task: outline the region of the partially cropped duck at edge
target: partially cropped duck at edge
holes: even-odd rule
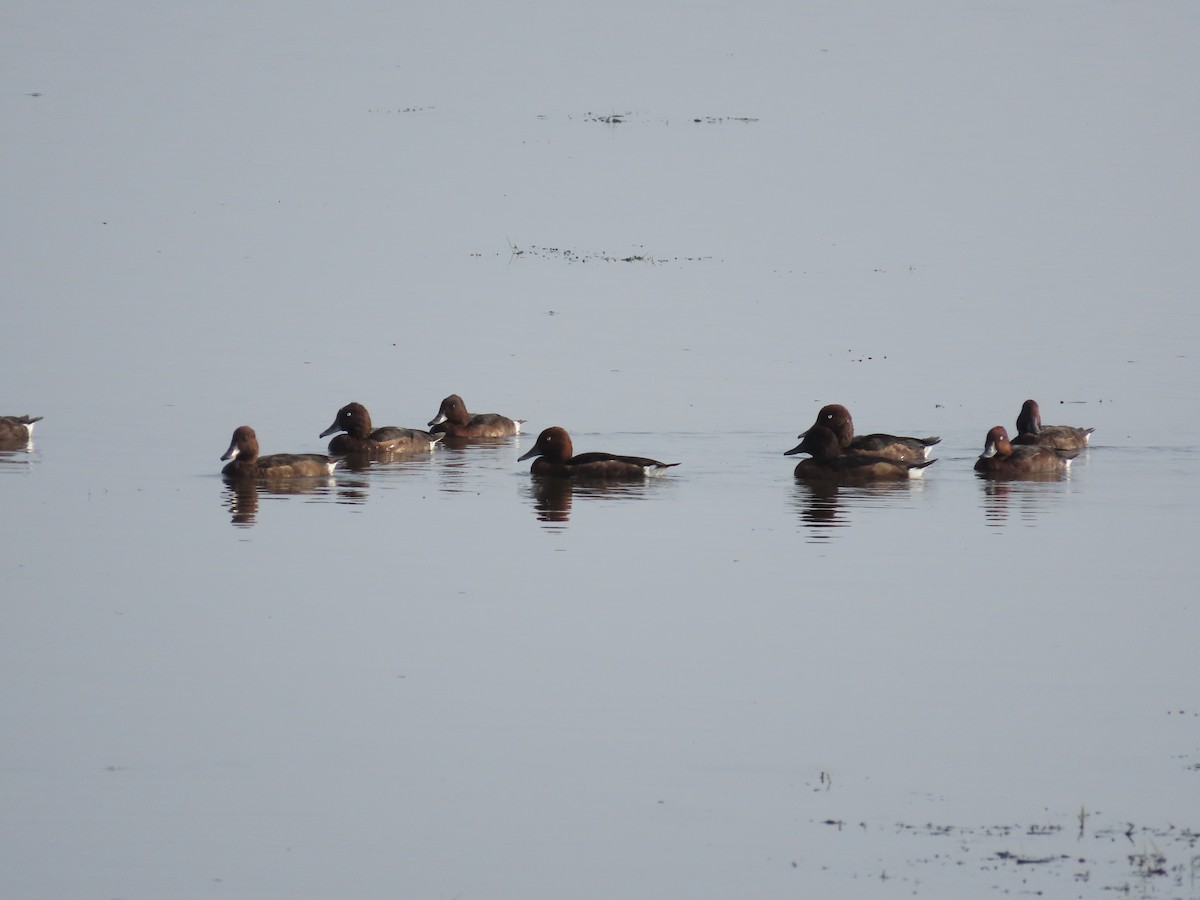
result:
[[[974,465],[975,471],[985,475],[1006,476],[1046,475],[1065,474],[1069,469],[1070,461],[1080,454],[1078,449],[1062,450],[1051,447],[1031,445],[1013,445],[1004,426],[994,426],[987,434],[983,452]]]
[[[234,430],[229,449],[221,456],[221,460],[230,460],[221,472],[227,479],[256,478],[284,478],[326,476],[332,474],[338,461],[319,454],[275,454],[259,457],[259,444],[254,430],[249,426],[243,425]]]
[[[427,423],[433,433],[443,433],[450,437],[465,439],[494,438],[507,437],[519,434],[523,419],[512,419],[496,413],[469,414],[463,399],[458,395],[453,393],[442,401],[436,416]]]
[[[659,475],[679,463],[666,463],[643,457],[616,455],[603,452],[591,452],[575,455],[569,434],[562,427],[550,427],[540,433],[535,444],[517,460],[521,461],[536,457],[530,470],[533,475],[543,476],[597,479],[638,479],[650,475]]]
[[[922,475],[924,468],[935,463],[935,459],[904,459],[875,454],[844,452],[835,433],[822,425],[815,425],[803,434],[803,442],[783,455],[806,453],[812,458],[799,461],[793,475],[802,480],[850,483],[904,480]]]
[[[855,435],[853,421],[847,408],[839,403],[823,406],[819,412],[813,427],[821,426],[834,433],[843,454],[864,454],[882,456],[903,460],[915,460],[928,459],[933,445],[940,443],[940,437],[934,436],[920,438],[881,434]],[[799,438],[805,438],[807,431],[800,434]]]
[[[441,437],[421,430],[389,426],[373,429],[369,413],[361,403],[351,402],[339,410],[333,423],[318,436],[322,438],[340,432],[329,442],[329,452],[337,455],[419,453],[432,451]]]
[[[31,441],[34,423],[39,421],[44,417],[38,416],[20,415],[22,416],[0,416],[0,449],[18,449],[26,446]]]
[[[1086,428],[1058,425],[1042,425],[1039,406],[1036,401],[1029,399],[1024,402],[1016,422],[1018,436],[1011,441],[1016,445],[1034,445],[1063,450],[1081,450],[1087,447],[1094,428]]]

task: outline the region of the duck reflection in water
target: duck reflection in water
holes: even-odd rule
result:
[[[838,485],[834,482],[808,482],[797,479],[793,501],[803,525],[814,531],[814,537],[824,540],[832,536],[829,532],[833,528],[848,525],[849,521],[844,506],[838,501]]]
[[[921,481],[905,480],[880,481],[863,484],[847,484],[829,480],[808,480],[797,478],[794,483],[793,503],[802,525],[811,531],[811,540],[824,541],[834,536],[834,529],[851,526],[852,522],[851,512],[855,509],[896,506],[922,486]]]
[[[526,488],[528,494],[532,500],[536,518],[542,523],[564,524],[569,521],[573,500],[573,484],[570,480],[559,478],[533,478]]]
[[[344,470],[361,475],[373,469],[384,467],[391,471],[404,470],[419,470],[426,471],[434,465],[434,454],[426,453],[379,451],[365,451],[359,450],[337,456],[339,464],[338,473]]]
[[[575,500],[623,502],[627,500],[649,499],[661,491],[671,489],[665,479],[646,479],[638,481],[581,480],[551,476],[540,476],[534,475],[521,490],[531,501],[536,518],[551,530],[561,530],[569,521]]]
[[[226,479],[222,504],[231,513],[231,525],[246,527],[256,524],[260,503],[260,495],[281,498],[296,495],[329,495],[340,485],[333,477],[317,477],[300,480],[261,481],[254,479]],[[348,499],[344,502],[363,502],[365,495],[360,488],[358,499]]]
[[[990,527],[1004,527],[1014,520],[1027,526],[1032,526],[1057,503],[1063,499],[1069,490],[1070,480],[1067,475],[1057,473],[1025,475],[1021,479],[1006,478],[981,478],[980,482],[983,488],[983,507],[986,525]]]

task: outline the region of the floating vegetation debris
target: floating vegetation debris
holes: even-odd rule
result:
[[[748,124],[760,121],[757,117],[744,117],[732,116],[730,117],[712,117],[694,118],[692,123],[709,124],[720,124],[726,122],[734,122]]]
[[[588,111],[582,117],[584,121],[614,126],[634,121],[647,122],[670,125],[672,121],[672,116],[657,116],[636,111],[612,112],[601,114]],[[742,116],[695,116],[681,120],[694,124],[717,125],[725,123],[752,124],[759,121],[758,117]]]
[[[1001,851],[997,853],[997,858],[1003,860],[1012,861],[1019,865],[1045,864],[1058,861],[1069,859],[1069,855],[1064,854],[1041,857],[1031,857],[1006,851]]]
[[[578,251],[567,248],[549,247],[537,245],[520,246],[508,240],[510,253],[513,258],[532,257],[546,259],[556,259],[571,263],[603,262],[612,263],[644,263],[652,265],[692,262],[712,261],[712,256],[666,257],[657,257],[646,252],[644,248],[639,246],[631,252],[617,253],[606,251]]]
[[[1195,887],[1200,881],[1200,831],[1172,824],[1148,826],[1122,821],[1096,828],[1100,813],[1082,806],[1073,817],[1080,825],[1040,821],[1022,824],[962,825],[934,822],[915,824],[900,822],[868,829],[865,823],[860,823],[862,830],[845,828],[847,822],[837,817],[814,819],[812,823],[846,835],[890,831],[895,839],[913,838],[918,842],[899,844],[909,866],[967,866],[994,873],[1021,871],[1023,893],[1046,894],[1044,885],[1056,879],[1070,878],[1077,883],[1099,883],[1101,889],[1123,895],[1146,896],[1151,881],[1195,897]],[[928,840],[937,849],[932,853],[919,849]],[[932,876],[926,871],[920,878],[927,883]]]
[[[415,113],[430,111],[437,108],[433,106],[411,106],[392,109],[390,108],[368,109],[367,112],[373,114],[392,114]]]

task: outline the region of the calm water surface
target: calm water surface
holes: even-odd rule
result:
[[[1194,49],[1200,18],[1192,5],[911,5],[626,6],[596,14],[528,7],[476,10],[211,4],[193,9],[17,3],[3,15],[6,212],[0,414],[43,414],[30,449],[0,453],[2,577],[0,895],[15,897],[953,897],[998,895],[1200,897],[1200,672],[1196,669],[1200,324],[1192,260],[1198,221]],[[474,409],[525,417],[529,433],[286,486],[231,489],[217,460],[237,424],[254,425],[265,453],[321,451],[317,436],[344,402],[363,401],[378,425],[423,426],[452,391]],[[926,477],[900,485],[822,490],[794,481],[787,450],[825,402],[848,404],[860,430],[942,435]],[[989,426],[1012,425],[1025,398],[1039,399],[1045,422],[1095,426],[1094,442],[1061,481],[985,482],[971,471]],[[665,478],[614,486],[540,484],[516,458],[551,424],[568,427],[577,447],[681,462]]]

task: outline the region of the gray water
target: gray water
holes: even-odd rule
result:
[[[578,897],[1200,896],[1200,674],[1197,670],[1198,400],[1196,53],[1200,8],[1188,3],[483,5],[16,3],[0,12],[5,221],[0,414],[43,414],[29,450],[1,453],[0,896],[29,898]],[[527,418],[526,436],[336,475],[292,490],[232,491],[217,474],[234,426],[254,425],[265,453],[321,451],[317,435],[346,401],[364,402],[379,425],[422,426],[453,391],[473,409]],[[794,438],[829,401],[849,405],[859,430],[943,436],[925,479],[897,486],[817,491],[792,479]],[[1093,444],[1059,482],[985,482],[971,471],[989,426],[1012,425],[1026,397],[1039,399],[1046,422],[1095,427]],[[647,484],[545,490],[516,459],[549,424],[567,427],[578,449],[647,455],[682,465]]]

